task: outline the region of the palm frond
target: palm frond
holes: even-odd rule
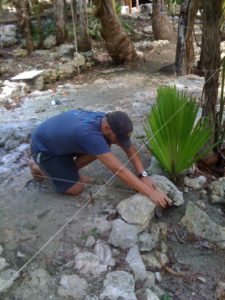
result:
[[[199,156],[198,153],[206,144],[208,142],[212,132],[207,119],[201,119],[197,121],[197,116],[199,108],[197,104],[194,100],[189,99],[185,93],[179,91],[174,87],[159,87],[157,93],[157,97],[156,102],[153,106],[147,118],[147,122],[144,128],[148,142],[148,145],[152,152],[160,162],[164,169],[172,175],[176,175],[193,164]]]

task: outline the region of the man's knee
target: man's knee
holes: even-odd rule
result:
[[[66,191],[65,194],[72,195],[76,196],[80,194],[84,191],[85,187],[85,184],[83,182],[79,181]]]

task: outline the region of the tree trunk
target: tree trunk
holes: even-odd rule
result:
[[[14,6],[15,5],[17,13],[18,23],[20,28],[23,33],[26,40],[26,47],[29,52],[29,53],[33,51],[34,47],[33,41],[32,40],[30,18],[30,9],[28,0],[20,0],[18,1],[13,1]]]
[[[101,31],[102,36],[106,43],[106,47],[110,55],[115,63],[120,64],[130,62],[137,59],[137,54],[134,47],[132,43],[123,29],[117,16],[115,10],[115,4],[113,0],[95,0],[96,10],[96,16],[100,19],[102,28]]]
[[[79,46],[81,52],[82,51],[87,51],[91,50],[91,41],[89,35],[88,27],[87,10],[86,0],[79,0],[78,5],[79,22],[80,26],[80,38],[81,42]]]
[[[152,25],[153,33],[155,40],[159,40],[159,39],[163,40],[167,40],[171,41],[175,39],[175,35],[172,24],[166,14],[163,0],[153,0],[153,8],[152,21]]]
[[[55,14],[56,32],[56,44],[58,45],[62,44],[66,42],[68,38],[68,36],[66,28],[66,1],[64,0],[55,0]]]
[[[189,6],[188,11],[188,15],[187,24],[188,24],[186,33],[185,38],[185,68],[186,74],[190,74],[195,61],[194,44],[194,23],[197,13],[198,9],[200,8],[202,4],[202,0],[191,0]]]
[[[202,50],[204,54],[203,57],[203,66],[205,74],[204,96],[203,111],[203,116],[208,116],[212,125],[215,129],[216,119],[216,108],[218,92],[219,80],[220,56],[221,31],[221,27],[224,21],[223,14],[223,4],[224,0],[203,0],[203,37]]]

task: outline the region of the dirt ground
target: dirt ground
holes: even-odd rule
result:
[[[133,192],[120,182],[103,166],[99,162],[95,162],[84,169],[83,174],[94,176],[94,183],[88,187],[82,195],[77,197],[64,196],[55,194],[47,181],[39,185],[33,181],[28,168],[26,164],[29,158],[25,157],[23,167],[14,170],[14,175],[6,183],[0,184],[0,242],[3,246],[8,261],[13,268],[18,269],[22,266],[42,247],[46,245],[34,259],[31,264],[45,268],[53,275],[59,274],[59,249],[64,249],[66,254],[63,258],[64,262],[68,262],[73,254],[75,244],[83,247],[85,238],[90,235],[96,235],[104,239],[100,231],[96,232],[96,228],[103,216],[107,216],[114,212],[119,201],[130,196]],[[66,92],[60,96],[61,104],[53,106],[48,98],[37,101],[35,97],[28,97],[22,102],[21,106],[13,110],[4,110],[0,111],[2,123],[12,122],[16,123],[26,120],[34,119],[39,122],[54,114],[68,109],[79,108],[107,111],[121,109],[129,113],[134,123],[135,130],[133,139],[140,151],[141,156],[146,167],[150,164],[150,154],[142,143],[144,122],[148,111],[155,98],[156,89],[159,85],[173,81],[175,77],[157,72],[162,67],[174,62],[175,50],[175,44],[168,44],[157,50],[146,54],[146,62],[135,67],[114,68],[114,66],[104,65],[98,67],[64,82],[59,82],[46,88],[51,88],[55,89],[62,84],[70,83],[75,85],[76,91],[71,99]],[[179,273],[183,272],[189,276],[180,275],[174,276],[165,270],[161,270],[162,281],[158,283],[163,290],[171,295],[173,300],[215,300],[215,288],[219,280],[225,280],[224,275],[225,266],[224,251],[220,251],[213,246],[199,241],[189,239],[184,233],[178,230],[177,225],[184,214],[185,207],[168,209],[159,214],[157,220],[168,224],[169,233],[166,242],[169,247],[170,266]],[[203,200],[211,214],[219,223],[224,224],[224,214],[218,217],[218,207],[209,206],[207,196],[203,197],[197,193],[184,193],[185,202]],[[19,280],[7,294],[4,299],[14,299],[14,291],[22,280]],[[125,164],[127,157],[115,146],[113,150]],[[21,258],[17,256],[18,251],[24,253],[26,257]],[[107,69],[112,69],[112,73],[103,73]],[[26,268],[22,271],[26,275]],[[93,291],[96,287],[93,282]],[[197,279],[201,276],[202,280]]]

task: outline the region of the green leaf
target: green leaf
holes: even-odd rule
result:
[[[156,157],[167,172],[174,176],[191,166],[199,157],[199,153],[209,141],[212,134],[212,132],[207,119],[198,119],[198,115],[199,107],[195,101],[191,99],[183,92],[178,91],[175,87],[159,87],[157,91],[157,97],[156,101],[147,117],[147,121],[145,125],[144,129],[148,143],[148,147]],[[206,151],[210,151],[213,147],[208,147]]]

